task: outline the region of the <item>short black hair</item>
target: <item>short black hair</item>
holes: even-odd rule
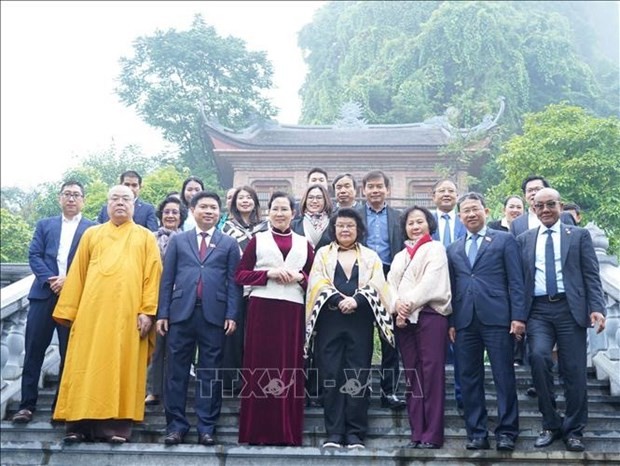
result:
[[[429,234],[433,234],[436,232],[438,225],[437,221],[434,215],[425,207],[415,205],[408,208],[402,213],[400,217],[401,231],[403,235],[403,239],[404,241],[409,239],[406,232],[406,226],[409,214],[414,211],[419,211],[423,213],[426,219],[429,229]]]
[[[309,180],[311,175],[314,173],[320,173],[324,175],[327,181],[328,177],[328,175],[326,171],[323,169],[319,167],[315,167],[311,169],[310,169],[307,174],[307,180]]]
[[[351,208],[342,208],[337,211],[330,219],[328,227],[329,234],[334,241],[337,241],[336,236],[335,229],[335,225],[338,218],[348,218],[353,219],[356,223],[357,237],[356,241],[362,243],[366,235],[366,227],[359,213],[355,209]]]
[[[529,182],[537,180],[541,180],[545,188],[551,187],[547,180],[543,177],[539,175],[531,175],[524,179],[521,185],[522,192],[525,193],[526,191],[526,186]]]
[[[86,194],[85,193],[84,187],[82,183],[76,180],[71,179],[63,182],[60,188],[60,192],[61,194],[65,187],[75,185],[79,186],[81,190],[82,195]]]
[[[383,171],[378,170],[374,170],[369,172],[363,177],[362,181],[362,185],[365,189],[365,187],[368,181],[373,179],[382,178],[386,188],[390,189],[390,181]]]
[[[275,191],[271,196],[268,203],[268,209],[271,209],[272,204],[275,199],[280,198],[286,198],[288,201],[290,205],[291,210],[294,211],[295,209],[295,202],[292,196],[287,193],[283,191]]]
[[[460,207],[462,203],[463,202],[467,200],[476,200],[480,201],[483,207],[486,208],[486,202],[484,197],[482,194],[475,192],[468,192],[460,197],[457,202],[457,207],[460,212]]]
[[[187,206],[190,204],[185,200],[185,194],[184,196],[186,186],[189,182],[193,181],[199,184],[202,190],[204,191],[204,185],[203,181],[199,178],[195,176],[192,175],[185,179],[182,185],[181,194],[180,192],[181,197],[181,201]]]
[[[564,211],[573,210],[577,212],[578,214],[582,211],[581,210],[580,206],[575,203],[566,203],[564,204],[563,205],[563,209]]]
[[[347,173],[342,173],[344,174],[340,174],[335,177],[332,183],[332,187],[335,191],[335,186],[337,182],[346,177],[350,178],[352,181],[354,190],[355,189],[357,189],[357,183],[355,179],[351,174]]]
[[[218,204],[218,206],[221,210],[221,200],[218,194],[214,192],[208,191],[200,191],[193,197],[190,203],[190,207],[195,208],[199,200],[205,198],[209,198],[214,199]]]
[[[121,185],[123,183],[125,178],[127,177],[132,178],[137,178],[140,187],[142,184],[142,177],[134,170],[127,170],[120,175],[120,181]]]
[[[182,229],[183,225],[186,220],[188,216],[188,211],[179,198],[175,196],[167,196],[158,206],[156,213],[157,218],[158,218],[161,224],[162,221],[163,211],[167,203],[172,203],[179,205],[180,218],[179,229]]]

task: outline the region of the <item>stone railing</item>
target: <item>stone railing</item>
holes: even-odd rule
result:
[[[21,378],[23,362],[25,341],[25,327],[29,303],[27,296],[34,279],[27,264],[11,264],[11,268],[3,265],[2,272],[9,272],[10,278],[6,275],[2,277],[3,281],[12,281],[26,274],[30,274],[1,289],[0,330],[1,339],[0,376],[1,397],[0,416],[5,417],[7,404],[12,399],[20,397],[21,387]],[[56,336],[46,353],[42,369],[40,385],[47,374],[57,374],[60,360]]]
[[[599,262],[601,278],[606,305],[606,328],[602,333],[597,335],[595,329],[589,329],[588,364],[596,368],[597,378],[601,380],[609,380],[611,395],[620,395],[620,270],[617,257],[608,254],[609,242],[603,231],[590,222],[586,227],[590,231]]]

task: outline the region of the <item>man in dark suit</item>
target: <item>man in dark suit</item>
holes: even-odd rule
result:
[[[235,332],[242,293],[241,288],[234,282],[234,274],[240,259],[239,246],[233,238],[216,229],[220,213],[220,199],[217,194],[204,191],[194,195],[189,206],[196,221],[196,228],[173,237],[168,245],[161,282],[157,320],[157,330],[162,336],[167,334],[167,368],[165,398],[167,433],[164,442],[168,445],[174,445],[182,442],[190,426],[185,411],[190,365],[198,346],[198,363],[196,371],[196,387],[195,408],[198,424],[199,443],[209,446],[214,444],[215,425],[221,409],[221,381],[217,376],[217,369],[221,368],[225,336]]]
[[[134,194],[135,198],[133,219],[136,224],[141,225],[152,231],[158,231],[158,223],[154,206],[139,199],[139,194],[142,184],[142,177],[136,171],[128,170],[120,175],[120,184],[129,187]],[[102,206],[97,219],[98,223],[103,224],[109,220],[109,216],[107,210],[107,203]]]
[[[508,233],[486,228],[486,220],[488,213],[483,196],[477,193],[468,193],[460,198],[458,204],[459,215],[468,232],[466,236],[451,244],[448,249],[448,257],[453,298],[452,303],[453,313],[450,317],[450,339],[456,342],[455,349],[458,361],[468,441],[465,448],[472,450],[486,449],[490,448],[487,436],[487,411],[485,405],[484,380],[484,350],[488,354],[497,391],[498,418],[495,433],[497,450],[512,451],[519,432],[517,395],[513,358],[513,338],[522,338],[527,318],[523,290],[523,274],[517,240]]]
[[[389,178],[382,171],[371,171],[362,179],[363,192],[367,202],[357,208],[367,228],[367,234],[364,240],[364,245],[374,250],[379,256],[382,261],[385,275],[389,272],[390,266],[394,257],[404,246],[400,226],[400,213],[386,204],[386,199],[388,195],[390,186]],[[406,402],[398,398],[396,394],[400,371],[399,366],[398,351],[381,337],[381,350],[382,354],[381,367],[382,374],[381,387],[381,406],[395,410],[404,409]]]
[[[540,222],[533,207],[535,194],[542,189],[550,187],[549,183],[543,176],[533,175],[526,178],[522,183],[521,188],[525,198],[529,205],[528,211],[514,220],[510,226],[510,231],[515,237],[528,230],[540,226]],[[574,219],[570,213],[562,211],[561,215],[562,223],[570,225],[575,225]]]
[[[526,307],[530,309],[527,332],[533,381],[538,395],[539,409],[543,416],[543,429],[535,443],[535,447],[546,447],[559,438],[563,438],[568,451],[581,451],[585,449],[582,438],[587,419],[586,365],[587,341],[586,328],[597,325],[597,333],[605,328],[605,307],[597,260],[589,232],[581,228],[564,224],[560,219],[562,208],[559,192],[550,188],[544,188],[535,194],[533,205],[541,224],[540,228],[529,230],[518,237],[524,266]],[[563,381],[566,404],[564,420],[557,411],[552,391],[553,382],[551,352],[557,343],[560,375]]]
[[[69,329],[56,323],[52,318],[52,314],[80,240],[84,231],[96,223],[82,217],[81,212],[84,205],[84,189],[80,182],[72,180],[63,183],[60,190],[59,201],[62,212],[62,216],[50,217],[38,221],[29,250],[29,263],[35,278],[28,296],[30,301],[25,336],[25,353],[22,377],[21,400],[19,410],[11,420],[17,423],[26,423],[31,421],[35,410],[38,396],[38,383],[46,350],[52,339],[55,328],[57,332],[60,356],[59,376],[62,374],[69,333]]]
[[[441,179],[434,184],[432,190],[432,198],[437,210],[432,212],[434,216],[438,226],[432,235],[433,240],[441,242],[447,249],[449,245],[458,239],[466,235],[467,231],[460,219],[456,211],[457,195],[458,192],[456,184],[451,180],[447,179]],[[457,410],[460,416],[463,417],[463,408],[462,395],[458,370],[458,363],[455,357],[454,344],[449,340],[446,355],[446,363],[453,364],[454,370],[454,379],[455,399]]]

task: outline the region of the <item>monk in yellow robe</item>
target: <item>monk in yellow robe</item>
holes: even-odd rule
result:
[[[133,222],[134,195],[127,186],[115,186],[109,190],[107,206],[110,222],[93,227],[83,236],[53,315],[55,320],[71,327],[65,366],[53,419],[66,421],[65,443],[75,443],[87,440],[103,439],[111,443],[123,443],[130,438],[133,421],[142,421],[144,417],[144,401],[147,363],[154,339],[153,320],[156,314],[159,285],[162,267],[159,250],[152,232]]]

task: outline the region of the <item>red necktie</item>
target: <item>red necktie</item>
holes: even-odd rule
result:
[[[200,261],[203,262],[206,257],[207,252],[207,248],[206,239],[209,234],[205,232],[201,232],[200,234],[202,238],[200,243],[199,254]],[[202,300],[202,291],[203,285],[201,275],[199,277],[197,287],[197,298]]]

